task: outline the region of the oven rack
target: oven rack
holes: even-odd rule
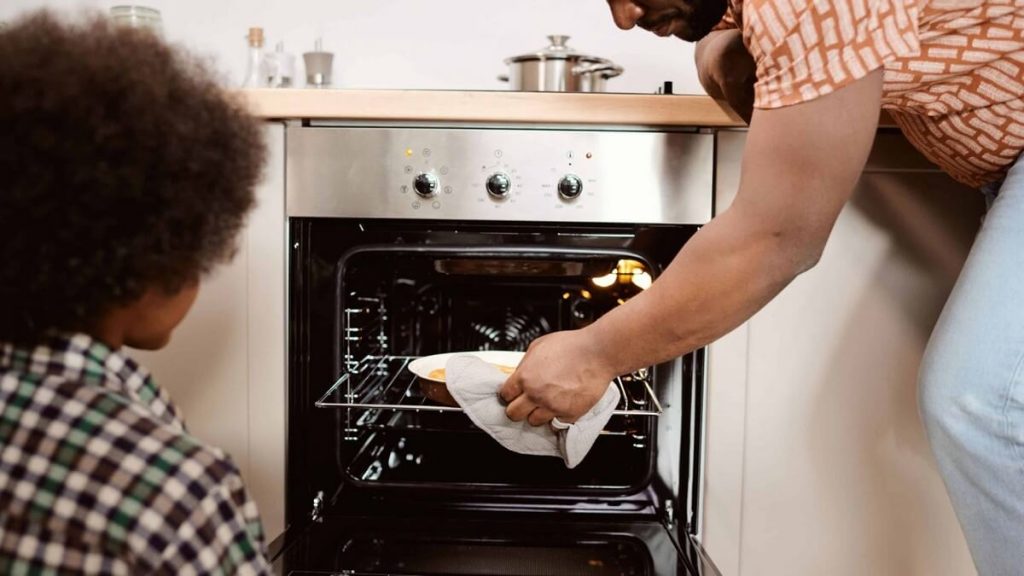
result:
[[[459,413],[463,409],[435,403],[421,393],[417,376],[408,370],[409,363],[418,357],[412,356],[389,356],[368,356],[341,376],[314,404],[318,408],[381,410],[402,410]],[[613,416],[659,416],[663,410],[651,385],[648,369],[635,374],[617,377],[614,382],[622,394]]]

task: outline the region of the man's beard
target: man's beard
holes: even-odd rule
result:
[[[656,30],[668,20],[679,19],[684,23],[683,27],[674,34],[678,37],[689,42],[695,42],[707,36],[715,26],[719,24],[727,10],[727,0],[692,0],[688,6],[692,9],[687,13],[680,9],[659,15],[655,18],[644,18],[639,21],[640,26],[648,30]]]

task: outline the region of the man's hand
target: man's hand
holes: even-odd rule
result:
[[[738,28],[713,31],[697,43],[695,57],[700,82],[711,97],[725,101],[746,123],[750,123],[754,101],[754,85],[756,81],[756,63],[744,45],[741,32]]]
[[[500,395],[508,404],[506,412],[509,418],[515,421],[528,420],[534,427],[549,422],[555,417],[566,422],[573,422],[588,412],[600,399],[616,374],[606,361],[606,356],[587,329],[549,334],[534,341],[516,371],[501,388]]]

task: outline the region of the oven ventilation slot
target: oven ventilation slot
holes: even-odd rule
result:
[[[334,384],[314,405],[319,408],[333,408],[443,412],[459,413],[461,408],[434,403],[421,393],[417,376],[407,369],[409,363],[417,358],[409,356],[370,356],[348,365],[349,371],[342,375]],[[649,369],[634,374],[616,378],[614,384],[619,387],[621,398],[614,416],[659,416],[662,412],[662,407],[651,386]]]

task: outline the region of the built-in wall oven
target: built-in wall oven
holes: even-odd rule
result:
[[[694,130],[664,131],[618,128],[547,128],[512,126],[351,125],[304,122],[286,128],[286,184],[289,237],[289,297],[286,533],[273,545],[276,569],[285,574],[703,575],[716,573],[699,548],[705,350],[616,379],[623,396],[618,409],[582,464],[570,471],[559,459],[518,455],[506,450],[474,426],[458,408],[442,402],[407,369],[412,358],[449,351],[522,350],[544,333],[583,327],[645,289],[700,226],[710,220],[713,207],[714,135]]]

